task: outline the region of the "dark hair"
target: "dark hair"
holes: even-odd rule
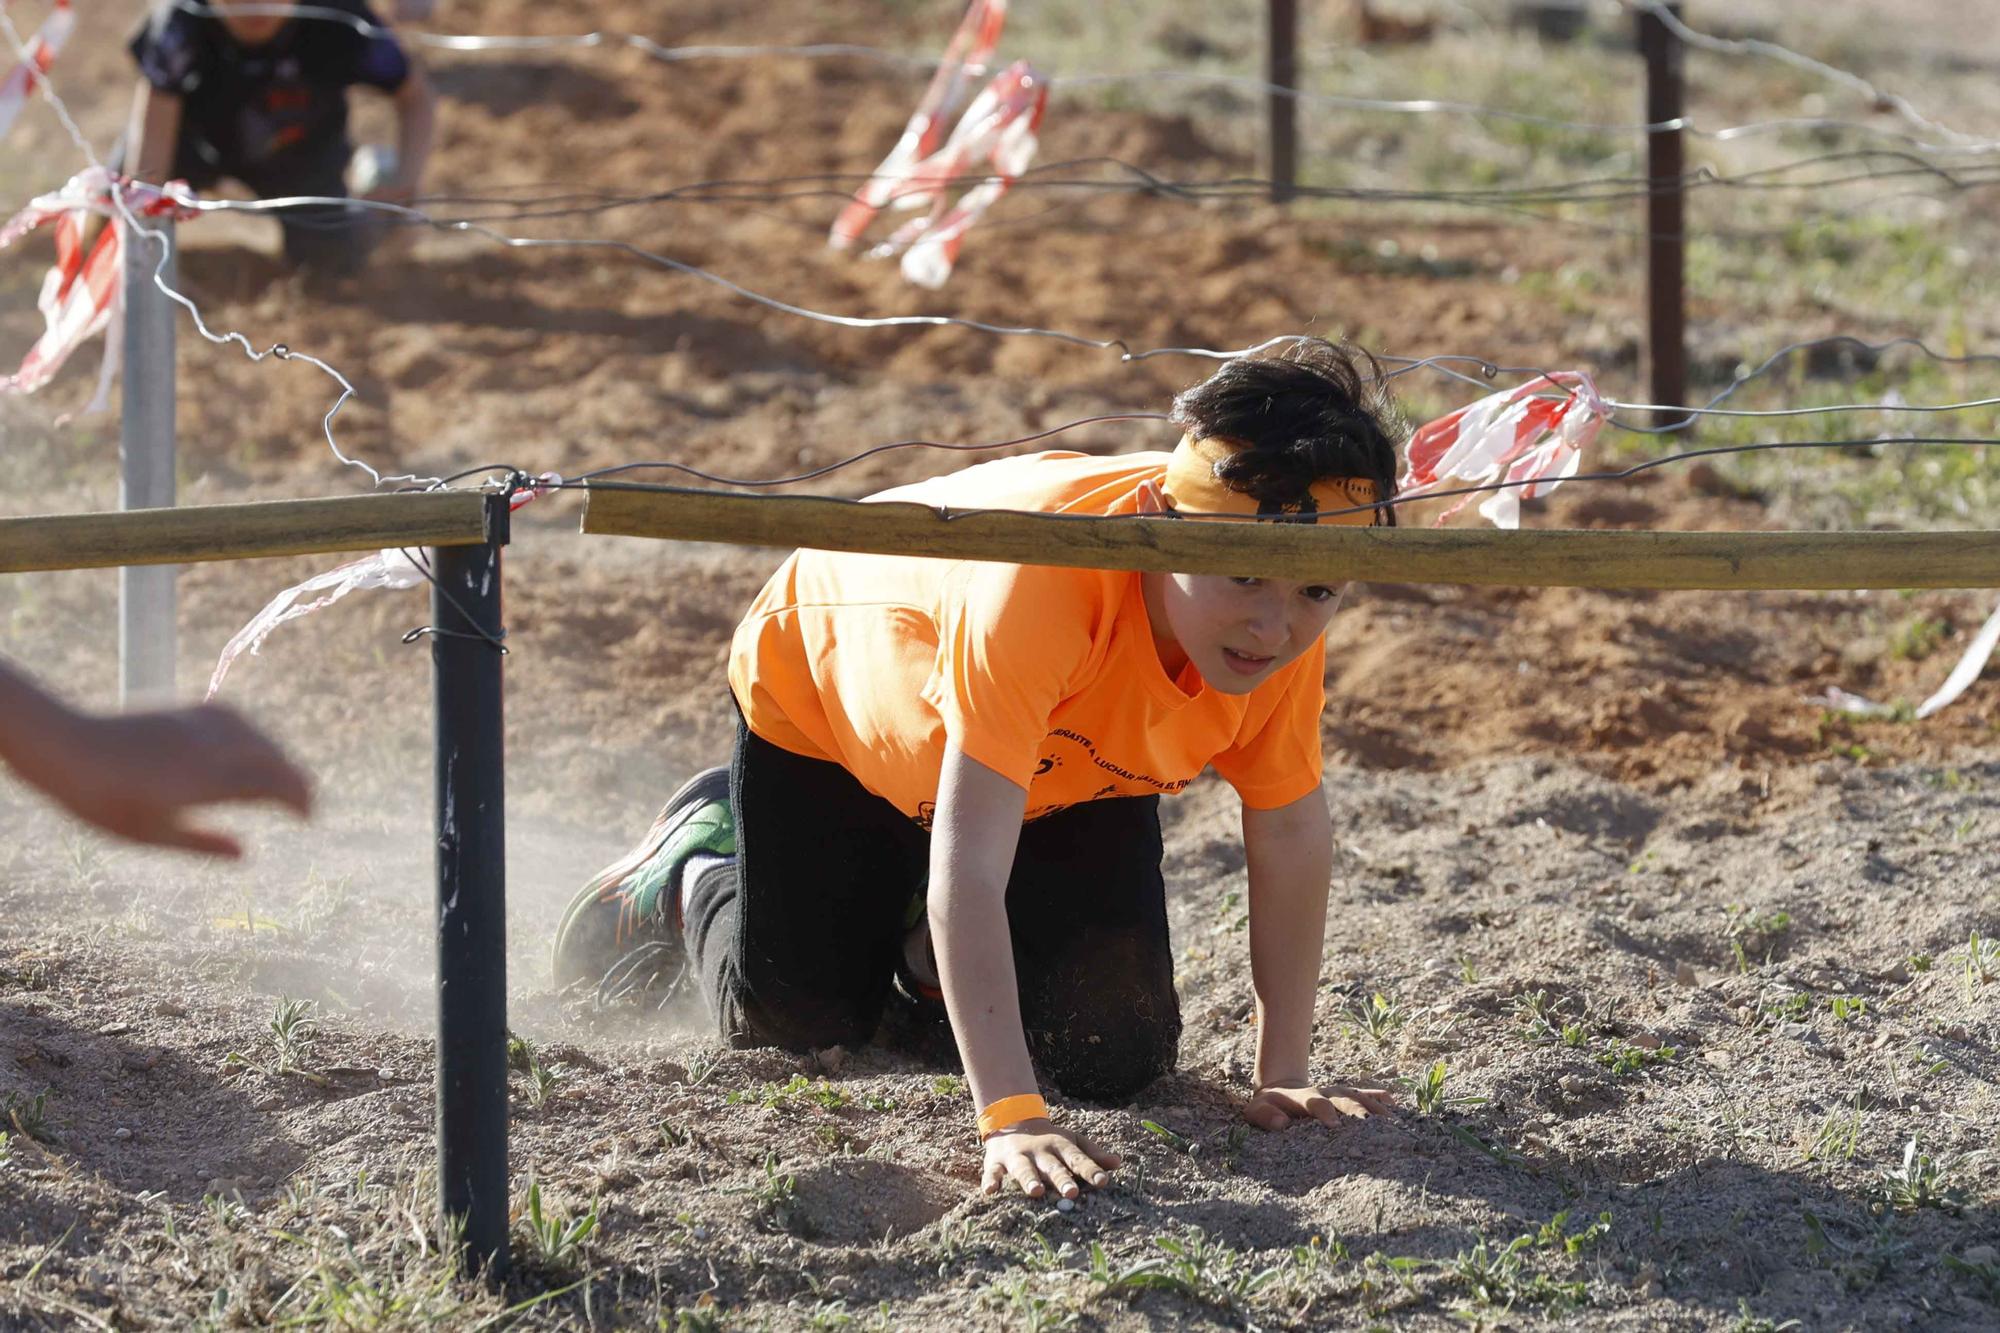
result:
[[[1209,378],[1177,395],[1169,418],[1197,438],[1222,437],[1249,445],[1215,467],[1215,476],[1231,489],[1247,494],[1273,512],[1311,511],[1310,485],[1327,477],[1361,477],[1374,482],[1383,501],[1395,495],[1398,465],[1396,439],[1403,431],[1400,415],[1382,385],[1381,366],[1369,352],[1302,336],[1277,356],[1243,356],[1228,361]],[[1395,524],[1395,507],[1383,504],[1381,523]]]

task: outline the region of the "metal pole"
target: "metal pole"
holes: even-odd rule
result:
[[[460,1262],[468,1272],[503,1273],[508,1265],[508,1216],[504,792],[501,549],[508,537],[508,503],[498,496],[488,501],[486,545],[432,549],[432,639],[436,724],[436,793],[439,1013],[437,1044],[439,1177],[445,1236],[461,1241]]]
[[[176,414],[174,306],[153,281],[161,250],[148,234],[155,232],[165,237],[169,252],[161,274],[171,286],[174,280],[174,222],[169,217],[127,232],[123,253],[123,296],[121,462],[120,507],[126,510],[174,507],[176,496]],[[121,699],[127,706],[170,699],[175,689],[177,568],[173,566],[122,567],[119,586],[119,647]]]
[[[1648,134],[1647,282],[1648,296],[1648,348],[1652,402],[1669,407],[1685,407],[1688,400],[1688,363],[1686,347],[1684,133],[1680,125],[1684,103],[1684,47],[1657,13],[1643,8],[1637,14],[1638,42],[1646,68],[1645,118],[1648,124],[1674,126]],[[1683,413],[1656,413],[1656,424],[1669,424],[1687,419]],[[1678,19],[1681,5],[1670,3],[1660,6]]]
[[[1287,202],[1295,196],[1297,176],[1297,65],[1296,54],[1297,26],[1297,0],[1268,0],[1266,81],[1272,86],[1267,95],[1269,124],[1268,143],[1272,201]]]

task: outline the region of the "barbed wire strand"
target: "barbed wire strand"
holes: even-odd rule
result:
[[[1981,140],[1948,129],[1909,108],[1913,123],[1942,132],[1948,141],[1937,143],[1869,122],[1825,117],[1791,117],[1709,130],[1686,116],[1658,122],[1588,122],[1446,99],[1389,99],[1318,93],[1257,78],[1171,68],[1047,75],[1051,91],[1116,83],[1200,83],[1262,97],[1276,96],[1336,109],[1411,115],[1449,115],[1498,120],[1577,132],[1640,136],[1677,130],[1718,141],[1791,131],[1850,131],[1896,140],[1923,151],[2000,152],[2000,141]],[[699,45],[671,47],[639,34],[602,30],[579,34],[520,35],[440,34],[379,24],[348,12],[310,4],[262,3],[232,5],[234,13],[295,17],[340,23],[368,36],[391,35],[421,47],[464,53],[629,48],[665,64],[714,59],[787,58],[857,58],[925,74],[938,68],[938,58],[852,43]],[[1860,76],[1789,53],[1883,103],[1888,96]],[[214,16],[218,10],[197,0],[174,0],[174,7],[197,16]],[[1681,26],[1695,44],[1730,46],[1725,39],[1710,38]]]
[[[1320,519],[1367,513],[1380,509],[1529,488],[1555,489],[1555,484],[1617,482],[1673,465],[1710,458],[1754,453],[1885,446],[1963,446],[1986,448],[2000,446],[2000,437],[1899,436],[1862,440],[1771,441],[1703,447],[1650,458],[1625,467],[1576,473],[1562,478],[1507,479],[1396,496],[1374,503],[1320,511]],[[613,480],[616,472],[649,468],[676,471],[719,486],[760,487],[788,484],[788,479],[747,479],[722,477],[679,462],[651,462],[619,465],[544,485],[549,490],[601,489],[689,495],[714,494],[707,490],[654,483]],[[931,447],[957,450],[998,449],[1040,436],[980,445],[946,444],[924,441],[901,442],[846,459],[811,475],[820,476],[885,447]],[[1008,511],[929,505],[945,520]],[[770,498],[814,499],[859,505],[877,502],[863,497],[814,495]],[[1103,515],[1047,514],[1052,519],[1085,523],[1102,520]]]

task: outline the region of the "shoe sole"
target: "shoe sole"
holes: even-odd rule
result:
[[[632,851],[599,871],[573,898],[560,921],[555,938],[558,943],[568,938],[578,915],[598,905],[644,863],[652,858],[688,815],[714,802],[729,800],[729,767],[717,766],[696,773],[669,797],[647,834]],[[564,980],[560,973],[561,958],[558,954],[556,983],[559,990],[587,977],[582,974]],[[621,917],[615,938],[621,942],[628,934],[628,923]]]

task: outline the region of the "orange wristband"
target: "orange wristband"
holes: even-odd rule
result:
[[[1003,1098],[986,1107],[978,1116],[979,1137],[982,1141],[994,1135],[1007,1126],[1032,1118],[1048,1118],[1048,1106],[1040,1094],[1020,1094]]]

